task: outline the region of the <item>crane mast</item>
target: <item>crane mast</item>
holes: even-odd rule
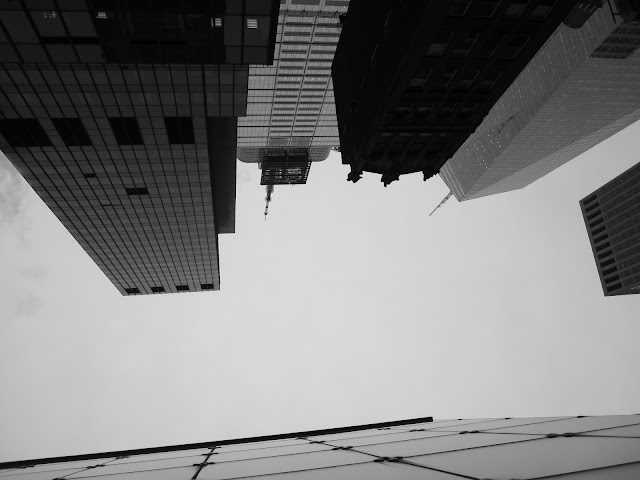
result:
[[[271,201],[271,196],[274,190],[274,185],[267,185],[266,188],[266,195],[265,199],[266,203],[265,207],[264,216],[265,222],[268,212],[269,204]]]

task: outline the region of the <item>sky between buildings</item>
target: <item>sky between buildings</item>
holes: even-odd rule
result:
[[[221,292],[122,297],[4,157],[0,163],[0,461],[216,440],[429,416],[446,418],[619,414],[639,413],[640,391],[636,368],[640,362],[640,296],[604,298],[577,201],[639,161],[639,122],[522,191],[461,203],[451,200],[431,217],[427,216],[448,191],[439,177],[423,183],[420,175],[408,176],[384,189],[377,175],[367,175],[355,185],[345,181],[348,170],[335,152],[325,161],[312,166],[307,186],[276,187],[267,222],[263,220],[264,192],[256,165],[238,164],[237,234],[220,236]]]

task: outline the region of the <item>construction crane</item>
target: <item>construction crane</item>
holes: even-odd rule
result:
[[[265,222],[268,212],[269,204],[271,200],[271,196],[274,190],[274,185],[267,185],[266,188],[266,195],[265,199],[266,203],[265,207],[264,216]]]
[[[440,203],[429,215],[430,216],[439,208],[443,206],[449,198],[453,195],[452,191],[450,191]]]

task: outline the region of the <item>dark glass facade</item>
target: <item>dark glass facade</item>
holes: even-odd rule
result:
[[[273,46],[270,41],[275,24],[273,1],[237,0],[183,0],[179,1],[165,0],[152,2],[123,0],[92,0],[93,11],[97,14],[96,29],[107,62],[120,63],[180,63],[203,64],[270,64],[273,60]]]
[[[408,173],[422,172],[425,179],[433,176],[475,130],[494,104],[578,2],[571,0],[558,2],[554,0],[510,1],[415,0],[400,2],[370,2],[366,0],[352,0],[344,24],[332,68],[341,149],[343,162],[351,166],[350,180],[357,181],[364,170],[381,174],[385,185]]]
[[[266,149],[266,153],[263,159],[262,167],[261,185],[297,184],[305,184],[307,179],[311,165],[308,149],[298,149],[284,148],[282,149]]]
[[[306,184],[312,162],[325,160],[330,155],[331,147],[318,146],[314,147],[294,146],[283,145],[260,148],[238,148],[238,157],[241,161],[249,163],[257,163],[262,170],[261,179],[261,185],[291,184]]]
[[[145,2],[91,2],[77,1],[7,2],[0,3],[0,19],[4,28],[0,41],[0,148],[123,295],[213,290],[220,289],[217,233],[234,232],[236,139],[237,118],[246,114],[249,62],[267,63],[273,58],[278,2],[243,0],[220,2],[165,2],[167,8],[158,13],[158,5]]]
[[[605,296],[611,296],[640,293],[640,163],[617,177],[580,201],[581,208]]]
[[[243,479],[266,480],[386,480],[527,479],[552,478],[560,480],[604,479],[613,480],[630,480],[640,477],[640,417],[636,415],[613,416],[436,420],[425,418],[352,427],[146,449],[0,463],[0,477],[4,480],[54,480],[58,479],[109,480],[220,480]]]

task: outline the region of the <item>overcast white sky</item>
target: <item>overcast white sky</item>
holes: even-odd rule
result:
[[[640,402],[639,362],[640,296],[604,298],[577,201],[639,161],[640,124],[636,124],[522,191],[461,203],[451,200],[431,218],[428,214],[448,191],[439,177],[423,183],[419,174],[383,188],[378,175],[367,175],[356,185],[346,182],[347,170],[336,153],[312,167],[307,186],[276,187],[267,222],[263,221],[264,192],[256,165],[238,164],[237,234],[220,237],[221,292],[122,297],[38,197],[3,158],[0,170],[0,461],[206,441],[428,416],[448,418],[638,413]]]

